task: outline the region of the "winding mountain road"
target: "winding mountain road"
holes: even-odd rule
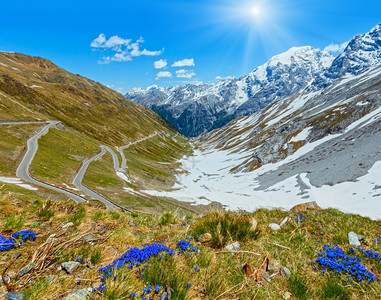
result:
[[[32,137],[27,141],[27,150],[23,158],[16,171],[16,176],[21,179],[32,184],[46,188],[63,194],[69,197],[78,203],[86,202],[87,199],[67,190],[42,181],[36,179],[32,177],[29,173],[29,168],[32,161],[38,149],[38,139],[47,133],[51,127],[58,125],[61,122],[57,121],[51,121],[39,131]]]
[[[121,208],[127,211],[132,212],[132,211],[125,208],[121,206],[116,204],[110,200],[100,194],[89,188],[82,183],[83,178],[91,162],[95,161],[104,155],[108,150],[113,157],[114,165],[115,170],[119,169],[119,162],[116,154],[112,151],[110,147],[101,145],[101,151],[95,155],[83,161],[81,167],[73,179],[72,182],[76,187],[78,189],[84,192],[84,193],[92,198],[103,202],[108,209],[116,209]]]

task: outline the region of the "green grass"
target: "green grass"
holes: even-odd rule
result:
[[[11,215],[6,216],[3,220],[3,225],[4,229],[11,229],[17,231],[21,230],[22,226],[23,226],[25,221],[25,217],[22,215],[11,214]]]
[[[82,160],[91,156],[99,151],[99,147],[85,137],[71,131],[66,130],[64,131],[53,128],[51,128],[48,133],[39,139],[39,148],[34,158],[30,167],[30,173],[43,180],[59,185],[63,183],[69,184],[72,176],[74,175]]]
[[[41,124],[36,125],[36,124],[31,125],[18,125],[6,126],[0,125],[0,134],[1,138],[0,141],[0,174],[7,176],[15,174],[15,168],[18,158],[22,155],[23,150],[26,146],[27,139],[29,135],[30,135],[39,128]]]

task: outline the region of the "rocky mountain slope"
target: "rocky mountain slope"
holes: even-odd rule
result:
[[[346,211],[362,214],[377,219],[381,218],[381,211],[378,204],[381,199],[381,188],[378,181],[381,176],[381,64],[358,75],[348,75],[321,91],[304,92],[273,103],[258,113],[235,120],[221,128],[200,136],[196,141],[196,155],[182,161],[188,173],[179,177],[180,189],[169,194],[178,199],[200,203],[211,201],[218,201],[230,208],[252,210],[262,206],[288,208],[304,200],[314,200],[324,207],[334,207]]]
[[[221,127],[234,118],[251,114],[265,107],[271,102],[285,98],[306,89],[313,90],[324,88],[347,73],[355,75],[369,67],[378,64],[381,60],[381,53],[380,24],[367,33],[356,36],[351,40],[342,54],[336,58],[326,52],[307,47],[293,48],[286,52],[273,57],[269,62],[257,68],[252,72],[238,79],[233,78],[222,81],[216,84],[193,84],[168,88],[152,87],[146,90],[136,89],[125,96],[152,109],[165,118],[184,134],[193,137],[210,130]]]

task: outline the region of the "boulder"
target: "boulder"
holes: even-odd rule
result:
[[[236,251],[240,249],[240,244],[239,242],[235,242],[235,243],[230,244],[225,247],[226,250],[229,251]]]
[[[7,292],[9,293],[5,294],[4,300],[23,300],[24,298],[24,294],[19,292]]]
[[[278,224],[274,223],[270,223],[272,224],[269,224],[269,226],[271,229],[277,231],[275,230],[280,230],[281,228]]]
[[[198,240],[200,243],[204,243],[209,241],[212,240],[212,235],[209,233],[204,233],[206,234],[202,234],[199,238]]]
[[[92,289],[90,288],[84,288],[86,289],[76,290],[68,294],[64,299],[67,300],[86,300],[89,294],[90,295],[92,291]]]
[[[75,225],[71,222],[67,223],[62,225],[62,229],[66,229],[72,226],[73,226]]]
[[[300,204],[297,205],[291,208],[290,211],[298,213],[301,212],[309,210],[319,210],[321,209],[316,202],[317,201],[311,201],[313,202],[308,202]]]
[[[62,269],[66,271],[68,274],[72,273],[75,269],[79,267],[80,263],[79,262],[71,261],[69,262],[65,262],[61,264]]]
[[[35,264],[33,263],[31,263],[26,266],[20,269],[18,274],[19,276],[20,277],[21,277],[30,272],[35,266]]]
[[[270,258],[267,263],[267,271],[272,274],[277,273],[279,272],[281,267],[281,263],[277,260]]]
[[[349,244],[354,247],[358,247],[362,245],[361,244],[356,233],[353,232],[349,232],[348,235]]]

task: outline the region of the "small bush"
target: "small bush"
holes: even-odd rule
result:
[[[121,215],[116,211],[111,211],[109,212],[111,216],[111,217],[113,220],[117,220],[120,219]]]
[[[294,297],[301,299],[307,299],[308,297],[308,292],[307,281],[305,277],[300,277],[295,274],[292,274],[288,282],[289,290]]]
[[[77,226],[81,224],[86,215],[86,210],[84,206],[80,206],[75,213],[71,215],[68,219],[68,221],[73,223]]]
[[[17,215],[13,214],[4,218],[3,223],[4,229],[12,229],[17,231],[21,230],[22,226],[23,226],[25,221],[25,217],[22,215]]]
[[[96,248],[92,249],[92,252],[90,258],[91,263],[94,265],[98,264],[100,262],[102,254],[101,248]]]
[[[161,216],[160,220],[160,224],[163,226],[170,224],[174,224],[177,223],[177,219],[174,213],[172,212],[166,212]]]
[[[212,212],[207,215],[194,225],[193,232],[196,238],[206,233],[210,233],[212,237],[210,244],[215,247],[220,248],[226,245],[230,241],[245,241],[251,239],[257,239],[259,235],[259,230],[257,229],[253,230],[251,220],[247,217],[237,216],[230,212],[225,213],[221,214],[217,212]]]
[[[41,210],[38,214],[38,217],[42,218],[44,221],[48,221],[49,220],[54,216],[55,212],[53,210],[47,209],[43,209],[45,210]]]

